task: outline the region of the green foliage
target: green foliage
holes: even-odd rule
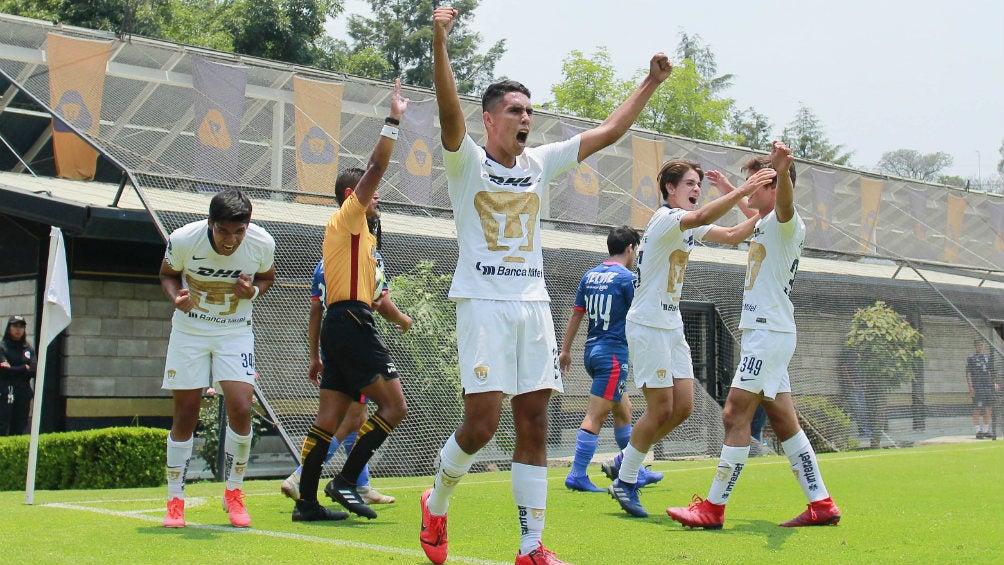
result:
[[[199,414],[199,436],[203,441],[197,452],[204,460],[206,464],[206,470],[212,471],[216,480],[222,480],[217,460],[222,436],[220,426],[220,406],[224,403],[222,394],[217,393],[203,398]],[[255,399],[252,406],[252,447],[256,444],[262,433],[268,431],[267,420]]]
[[[715,55],[709,46],[703,43],[703,39],[699,34],[689,35],[681,31],[676,53],[678,60],[689,60],[693,62],[693,66],[702,80],[702,86],[708,90],[710,94],[717,95],[732,85],[734,75],[728,74],[717,76],[718,69]]]
[[[657,90],[643,110],[635,125],[664,133],[678,135],[706,141],[726,141],[728,137],[726,130],[730,109],[733,103],[732,99],[719,99],[714,96],[696,70],[692,61],[686,60],[676,64],[668,80]]]
[[[771,131],[773,126],[768,117],[756,111],[752,106],[744,110],[733,110],[730,115],[728,124],[730,133],[734,142],[738,145],[764,151],[770,151],[772,146],[772,138]]]
[[[801,424],[814,449],[818,453],[845,451],[853,449],[859,446],[852,433],[853,423],[849,416],[837,405],[824,396],[805,395],[797,397],[795,401],[797,413]]]
[[[606,47],[599,47],[588,60],[581,51],[574,50],[563,60],[562,71],[565,80],[551,87],[551,92],[554,98],[554,110],[564,114],[603,121],[621,102],[631,91],[631,84],[625,81],[618,81]]]
[[[874,305],[857,310],[852,319],[851,328],[847,335],[846,345],[857,355],[858,369],[867,378],[873,379],[878,391],[887,391],[914,380],[916,364],[924,359],[923,351],[919,349],[921,334],[883,301],[877,301]]]
[[[849,165],[852,153],[842,153],[843,145],[832,145],[827,138],[819,119],[809,108],[803,105],[799,109],[794,119],[783,130],[782,139],[792,150],[795,157],[831,163],[839,165]]]
[[[342,0],[239,0],[234,3],[234,50],[240,53],[297,64],[308,65],[313,63],[316,56],[313,46],[315,42],[324,36],[324,23],[328,17],[335,17],[342,12]]]
[[[906,178],[927,181],[934,181],[942,169],[949,166],[953,163],[953,158],[949,154],[942,152],[923,154],[915,150],[905,149],[901,149],[883,153],[877,165],[877,169],[881,172]]]
[[[165,447],[168,430],[156,428],[132,427],[119,427],[77,432],[45,434],[39,436],[38,457],[36,469],[36,488],[40,490],[128,488],[164,485]],[[29,442],[29,435],[0,437],[0,490],[21,490],[25,488]]]
[[[967,180],[962,177],[955,175],[940,175],[936,178],[938,183],[959,188],[965,188],[967,184]]]
[[[367,77],[390,81],[399,76],[407,84],[425,87],[432,87],[432,14],[439,0],[404,1],[400,0],[368,0],[374,17],[368,18],[355,14],[348,17],[347,32],[354,42],[351,48],[352,55],[370,50],[380,54],[387,63],[387,67],[375,67],[370,64],[362,65],[357,61],[355,66],[383,73]],[[494,80],[494,66],[505,52],[505,41],[501,40],[483,53],[477,53],[481,43],[481,34],[470,31],[468,25],[478,5],[479,0],[455,0],[452,5],[460,13],[454,23],[448,43],[448,50],[457,82],[458,91],[462,94],[478,93]]]

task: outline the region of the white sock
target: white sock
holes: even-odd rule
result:
[[[750,450],[750,445],[740,447],[723,445],[715,477],[710,488],[707,500],[714,504],[725,505],[729,498],[748,459]]]
[[[440,452],[440,465],[435,478],[434,489],[427,502],[430,513],[434,515],[443,515],[447,513],[450,497],[464,475],[468,472],[474,461],[476,454],[466,454],[456,441],[455,432],[446,442]]]
[[[166,472],[168,491],[168,499],[179,498],[184,499],[184,488],[188,467],[193,451],[194,438],[181,442],[174,441],[169,434],[167,439],[166,462]]]
[[[803,430],[800,430],[796,435],[781,443],[784,452],[788,457],[793,472],[797,478],[802,489],[809,501],[813,502],[825,499],[829,497],[820,472],[815,452]]]
[[[231,429],[228,424],[226,433],[224,450],[226,459],[225,472],[227,490],[238,489],[242,488],[245,473],[251,449],[252,433],[242,436]]]
[[[545,520],[547,489],[547,468],[542,466],[536,466],[513,462],[512,466],[511,485],[513,496],[517,509],[521,532],[520,549],[520,554],[524,555],[536,550],[541,543]]]
[[[627,447],[623,450],[623,458],[618,477],[621,482],[633,484],[637,483],[639,470],[647,456],[647,452],[641,452],[635,448],[629,443]]]

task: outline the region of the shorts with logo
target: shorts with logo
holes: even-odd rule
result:
[[[636,387],[661,388],[673,387],[673,379],[694,379],[694,374],[690,349],[685,337],[683,328],[667,329],[648,326],[627,320],[625,330],[629,345],[630,363],[633,370]]]
[[[594,346],[586,346],[584,356],[584,364],[587,372],[593,380],[589,394],[619,403],[626,389],[626,384],[629,371],[629,355],[627,346],[622,344],[612,345],[599,344]]]
[[[220,381],[238,381],[253,384],[256,376],[254,361],[254,334],[250,331],[211,336],[190,334],[173,328],[169,340],[162,388],[168,390],[192,390],[206,388]]]
[[[389,380],[398,377],[395,365],[385,345],[378,335],[371,309],[368,305],[357,301],[341,301],[329,305],[322,323],[320,340],[323,362],[321,388],[341,392],[358,401],[361,397],[360,391],[376,381],[380,374]]]
[[[457,304],[457,333],[461,380],[465,393],[500,391],[508,395],[517,395],[543,389],[564,390],[558,362],[558,350],[549,303],[542,301],[501,301],[477,299],[458,299]]]
[[[765,397],[773,399],[780,393],[790,393],[791,389],[788,371],[788,365],[793,355],[796,344],[796,334],[792,332],[782,332],[760,329],[745,329],[742,334],[740,360],[731,386],[757,394],[763,392]]]

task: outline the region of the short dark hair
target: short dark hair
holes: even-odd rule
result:
[[[335,193],[336,199],[339,205],[343,204],[346,197],[345,195],[346,189],[350,188],[354,189],[365,172],[362,168],[349,168],[340,173],[336,179],[335,188]]]
[[[761,155],[750,159],[741,166],[741,171],[750,175],[764,168],[773,169],[770,157],[765,155]],[[789,175],[793,186],[795,185],[796,177],[796,172],[793,164],[789,168]]]
[[[214,223],[232,221],[232,222],[249,223],[252,215],[252,205],[248,196],[243,192],[237,189],[226,189],[217,193],[211,200],[209,210],[209,221]]]
[[[607,246],[608,252],[611,256],[623,254],[628,246],[633,245],[637,246],[640,242],[640,234],[633,228],[627,225],[623,225],[619,227],[611,228],[607,238]]]
[[[668,198],[667,184],[677,185],[685,174],[690,170],[694,170],[699,176],[700,182],[703,182],[704,173],[699,163],[682,159],[671,159],[664,164],[660,170],[658,177],[659,190],[663,201]]]
[[[526,95],[528,99],[532,97],[528,88],[521,83],[511,80],[504,80],[489,85],[482,96],[482,107],[484,112],[492,111],[499,101],[509,92],[518,92]]]

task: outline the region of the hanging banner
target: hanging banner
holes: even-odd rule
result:
[[[861,215],[860,252],[875,253],[877,249],[876,231],[879,215],[881,199],[883,188],[883,181],[875,179],[860,178],[861,201]]]
[[[596,223],[599,206],[600,180],[597,170],[599,157],[599,153],[594,153],[567,173],[565,187],[561,190],[550,191],[554,200],[550,208],[552,217],[566,220],[592,223]],[[582,133],[585,129],[562,123],[563,137],[569,138]]]
[[[943,258],[944,262],[953,263],[958,262],[967,200],[964,196],[960,196],[953,194],[948,194],[945,240],[945,244]]]
[[[238,184],[243,175],[239,165],[239,140],[241,131],[248,71],[247,67],[221,64],[198,57],[192,57],[192,72],[194,91],[194,120],[195,128],[194,171],[196,178]],[[198,185],[199,190],[210,191],[220,190],[221,186],[207,183]]]
[[[103,85],[112,42],[81,39],[48,33],[46,43],[49,68],[50,103],[53,110],[53,150],[57,176],[77,180],[92,180],[95,174],[98,152],[74,133],[67,123],[93,138],[99,136]]]
[[[434,99],[424,101],[410,102],[400,124],[400,138],[397,144],[399,148],[394,152],[405,151],[403,165],[398,188],[407,202],[423,205],[430,205],[432,198],[432,184],[433,156],[431,148],[442,146],[434,139],[434,121],[438,105]]]
[[[813,202],[812,229],[807,232],[806,241],[807,246],[825,249],[832,249],[834,245],[834,233],[832,221],[833,213],[833,197],[835,189],[835,171],[829,171],[809,166],[809,179],[812,185],[811,190]]]
[[[294,76],[293,82],[297,186],[298,192],[329,195],[329,198],[300,194],[295,197],[296,202],[334,204],[335,184],[338,174],[338,165],[341,113],[344,85],[320,81]]]
[[[664,142],[632,136],[632,153],[633,157],[632,174],[631,211],[629,225],[636,228],[644,229],[661,200],[660,192],[657,186],[657,179],[663,158]]]

